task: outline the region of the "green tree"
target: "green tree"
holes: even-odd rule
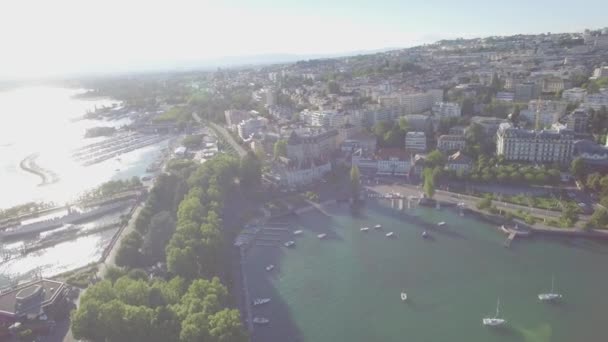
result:
[[[244,330],[241,323],[240,314],[238,310],[225,309],[209,316],[209,334],[212,342],[247,342],[247,335]]]
[[[587,188],[588,189],[592,191],[596,191],[600,190],[600,185],[601,175],[597,172],[595,172],[588,175],[587,176],[585,184]]]
[[[400,117],[399,122],[398,124],[400,129],[405,133],[409,130],[409,124],[406,117]]]
[[[357,165],[353,164],[350,171],[351,196],[355,202],[359,201],[360,187],[360,173]]]
[[[572,174],[577,180],[582,181],[584,178],[586,171],[586,167],[583,159],[579,157],[572,161],[570,170]]]
[[[425,159],[425,165],[429,167],[435,168],[436,167],[441,167],[441,168],[445,165],[446,159],[444,154],[438,150],[433,150],[435,151],[430,152]]]
[[[277,159],[280,157],[286,157],[287,155],[287,141],[282,139],[275,142],[274,147],[274,158]]]
[[[428,198],[433,198],[435,191],[435,181],[434,176],[433,169],[429,168],[425,168],[423,171],[423,190],[425,194]]]
[[[139,267],[142,263],[143,258],[141,254],[140,249],[142,245],[143,240],[140,234],[136,231],[132,231],[122,240],[116,254],[115,261],[118,266],[123,266],[131,268],[135,267]]]
[[[152,265],[159,261],[163,261],[165,257],[165,248],[175,230],[175,222],[168,211],[162,211],[152,216],[149,227],[143,239],[142,250],[142,255],[143,253],[146,265]]]
[[[560,217],[560,221],[563,227],[573,227],[576,223],[578,220],[578,215],[579,209],[575,204],[568,202],[563,206],[562,213]]]
[[[476,205],[477,208],[481,210],[488,209],[492,207],[492,201],[491,197],[487,196],[481,199],[480,199]]]
[[[461,111],[462,115],[470,116],[474,114],[474,103],[472,99],[468,98],[464,98],[461,102],[460,104],[461,106]]]
[[[240,166],[239,170],[240,178],[241,185],[247,188],[255,187],[261,183],[262,171],[261,173],[262,164],[253,152],[249,152],[240,160]]]
[[[591,217],[589,222],[596,228],[605,228],[608,223],[608,211],[603,208],[599,208],[594,211],[594,212]]]

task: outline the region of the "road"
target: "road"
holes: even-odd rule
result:
[[[140,203],[134,210],[128,222],[126,227],[124,227],[117,238],[115,239],[113,244],[108,248],[110,248],[109,252],[107,256],[103,262],[99,264],[97,275],[101,279],[105,273],[105,270],[110,266],[116,266],[115,259],[122,239],[134,230],[136,220],[145,203]]]
[[[514,204],[497,201],[492,201],[498,210],[518,210],[529,211],[535,216],[551,219],[557,219],[561,216],[561,212],[552,211]],[[473,196],[461,194],[440,190],[436,190],[434,197],[436,199],[443,202],[447,202],[456,204],[462,202],[469,208],[476,208],[477,203],[481,198]],[[370,190],[382,193],[392,193],[397,192],[404,196],[414,196],[418,197],[422,191],[418,186],[405,184],[403,185],[379,185],[368,187]],[[579,215],[580,221],[578,222],[584,222],[589,219],[589,215]]]
[[[217,132],[222,135],[225,141],[227,141],[237,153],[242,159],[247,153],[244,148],[237,143],[229,132],[223,127],[214,123],[209,121],[208,124]],[[197,123],[202,124],[203,122],[201,118],[199,117],[197,113],[193,113],[192,115],[194,119]]]

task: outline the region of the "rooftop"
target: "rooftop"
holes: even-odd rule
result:
[[[52,303],[62,291],[64,287],[64,283],[46,279],[41,279],[24,285],[4,293],[0,294],[0,315],[8,315],[14,317],[20,316],[29,313],[33,313],[40,312],[43,307]],[[42,290],[42,296],[33,296],[36,292]],[[19,303],[26,304],[18,309]]]

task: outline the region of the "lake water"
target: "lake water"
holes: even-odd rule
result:
[[[98,126],[110,126],[119,127],[129,123],[129,119],[116,121],[78,120],[88,111],[98,107],[110,105],[117,102],[110,99],[82,100],[72,97],[82,90],[46,87],[24,87],[0,92],[0,190],[0,209],[31,201],[51,201],[61,205],[77,198],[79,194],[96,187],[106,181],[144,175],[148,166],[160,156],[160,150],[167,145],[167,141],[121,155],[119,159],[111,159],[85,168],[70,157],[74,149],[101,140],[105,138],[85,139],[84,135],[87,128]],[[112,229],[55,245],[23,256],[18,253],[19,245],[33,241],[0,242],[0,251],[3,255],[8,249],[14,258],[9,261],[0,262],[0,287],[7,284],[9,275],[13,280],[23,280],[29,278],[39,269],[44,276],[50,276],[89,264],[98,260],[117,229]],[[59,182],[39,187],[40,177],[21,170],[19,164],[26,156],[39,152],[36,164],[57,174]],[[88,225],[100,224],[118,220],[118,214],[113,218],[104,218]]]
[[[268,326],[256,326],[253,337],[255,342],[288,341],[328,342],[333,341],[465,341],[469,342],[510,341],[543,342],[606,341],[606,329],[603,322],[608,301],[605,291],[608,285],[608,273],[604,271],[608,258],[608,246],[592,241],[537,238],[515,241],[509,250],[503,247],[505,237],[493,226],[468,216],[461,217],[449,209],[414,208],[405,212],[416,217],[406,216],[384,205],[369,200],[365,208],[355,215],[345,206],[335,205],[328,208],[332,218],[315,211],[290,220],[291,229],[304,229],[303,236],[285,236],[281,238],[296,240],[296,248],[253,246],[244,260],[251,298],[269,297],[273,300],[265,306],[253,308],[254,316],[268,317],[271,321]],[[496,329],[482,326],[481,318],[494,315],[498,296],[501,301],[501,316],[509,321],[506,327]],[[538,302],[537,294],[550,291],[552,274],[556,280],[556,290],[564,295],[562,302],[553,304]],[[361,232],[358,228],[382,223],[383,231]],[[421,231],[429,229],[431,239],[422,239]],[[266,273],[264,266],[275,263],[275,270]],[[402,302],[400,298],[400,292],[408,292],[408,301]],[[389,239],[384,236],[389,231],[394,231],[397,238]],[[448,225],[442,228],[435,227],[438,221],[446,221]],[[318,240],[317,233],[328,233],[327,239]]]
[[[0,196],[0,208],[5,208],[30,201],[52,201],[61,204],[74,199],[85,190],[91,189],[106,181],[114,179],[124,179],[144,174],[147,167],[159,154],[160,147],[164,147],[166,143],[157,144],[122,155],[120,160],[112,159],[85,168],[70,157],[74,149],[100,140],[105,138],[85,139],[84,135],[87,128],[98,126],[110,126],[119,127],[129,123],[129,119],[116,121],[78,120],[88,111],[98,107],[110,105],[117,102],[109,99],[81,100],[72,97],[83,90],[43,87],[24,87],[0,92],[0,188],[3,192]],[[59,175],[59,182],[39,187],[40,177],[21,170],[19,164],[25,157],[34,153],[40,153],[35,163]]]

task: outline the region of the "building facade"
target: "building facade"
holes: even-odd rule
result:
[[[459,104],[454,102],[438,102],[433,105],[432,109],[432,113],[437,116],[441,118],[448,117],[461,117],[461,108]]]
[[[579,88],[572,88],[570,89],[564,90],[562,93],[562,99],[570,103],[579,102],[584,102],[587,95],[587,91],[585,89]]]
[[[505,160],[540,163],[555,163],[566,164],[571,161],[574,149],[574,132],[570,130],[544,130],[540,131],[528,130],[517,128],[509,123],[502,123],[497,133],[497,155],[503,155]]]
[[[464,135],[441,135],[437,141],[437,149],[443,152],[455,151],[464,149],[466,146],[466,140]]]
[[[256,118],[251,118],[243,121],[237,125],[237,130],[238,134],[241,139],[246,140],[250,139],[252,135],[257,133],[264,129],[269,121],[265,118],[260,117]]]
[[[405,138],[405,147],[406,151],[411,152],[425,152],[427,148],[427,144],[426,135],[424,132],[407,132]]]

